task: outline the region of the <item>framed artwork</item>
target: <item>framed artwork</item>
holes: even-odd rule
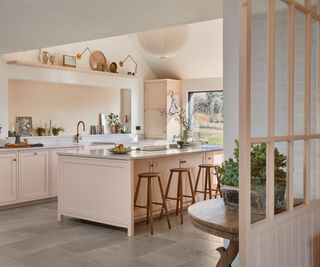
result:
[[[70,67],[74,67],[75,69],[76,65],[76,57],[74,56],[67,55],[63,55],[63,66]]]
[[[17,133],[21,135],[22,136],[31,136],[33,131],[32,122],[32,117],[16,117]]]

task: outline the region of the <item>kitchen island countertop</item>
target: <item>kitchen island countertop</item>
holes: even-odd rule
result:
[[[141,159],[153,158],[166,157],[184,155],[188,154],[205,152],[216,151],[223,151],[223,146],[192,146],[194,147],[189,147],[181,149],[170,149],[151,151],[136,150],[134,149],[130,152],[126,154],[114,154],[106,149],[95,149],[84,151],[80,151],[76,153],[68,152],[62,152],[58,154],[61,156],[69,156],[74,157],[91,158],[106,159],[123,160],[127,161]]]

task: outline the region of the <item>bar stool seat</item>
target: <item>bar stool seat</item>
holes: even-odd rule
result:
[[[199,193],[203,193],[204,195],[204,200],[206,200],[208,194],[209,199],[212,199],[212,197],[217,198],[217,196],[221,196],[220,187],[220,176],[218,175],[216,170],[217,166],[212,164],[200,164],[198,173],[195,185],[194,194]],[[198,186],[200,178],[201,172],[204,168],[205,172],[205,180],[204,189],[202,190],[198,190]],[[212,185],[211,169],[215,168],[215,174],[217,178],[217,184],[216,188],[213,188]]]
[[[170,169],[170,174],[166,190],[165,197],[166,200],[176,200],[176,213],[177,217],[180,210],[180,216],[181,224],[183,224],[183,197],[187,197],[192,199],[192,203],[195,203],[195,199],[193,189],[191,176],[190,172],[190,168],[174,168]],[[168,196],[172,179],[174,173],[178,173],[178,180],[177,193],[176,197],[170,197]],[[187,174],[189,182],[190,189],[191,195],[185,195],[183,192],[183,186],[182,180],[184,172],[186,174]],[[160,217],[161,218],[163,210],[164,209],[162,209]]]
[[[150,178],[148,177],[153,178],[151,177],[155,178],[161,175],[160,174],[159,172],[143,172],[145,173],[140,173],[139,172],[138,177],[146,178]]]
[[[153,205],[161,205],[162,207],[161,214],[164,208],[165,211],[168,225],[169,229],[171,229],[171,226],[168,214],[167,206],[166,203],[163,189],[160,176],[160,173],[156,172],[146,172],[142,173],[138,173],[138,180],[137,187],[135,192],[134,201],[134,207],[143,208],[147,209],[147,223],[148,225],[150,219],[150,231],[153,236]],[[142,178],[143,179],[147,179],[147,205],[145,206],[137,205],[137,200],[140,188]],[[157,179],[158,181],[160,191],[162,200],[162,203],[156,202],[153,201],[153,198],[151,184],[152,179]]]
[[[216,166],[212,164],[211,164],[200,164],[199,167],[202,168],[212,168]]]

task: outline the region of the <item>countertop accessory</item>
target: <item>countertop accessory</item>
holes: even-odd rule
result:
[[[31,147],[31,145],[29,144],[24,143],[20,143],[18,144],[5,144],[5,147],[8,148],[20,148]]]
[[[186,144],[186,142],[184,141],[177,141],[177,145],[178,144],[180,149],[184,148]]]
[[[67,55],[63,55],[63,66],[76,68],[76,58],[75,56]]]
[[[20,144],[21,142],[21,136],[20,135],[16,135],[15,138],[15,144]]]
[[[122,67],[123,67],[125,62],[130,58],[135,65],[135,71],[132,73],[133,72],[129,72],[131,76],[132,75],[136,75],[137,73],[137,63],[130,54],[123,60],[119,61],[119,66]]]
[[[113,73],[117,73],[117,66],[116,62],[112,62],[109,67],[110,72]]]
[[[17,131],[21,136],[31,136],[32,134],[33,129],[32,126],[32,117],[16,117]]]
[[[108,149],[108,151],[109,151],[115,154],[126,154],[132,151],[131,150],[129,147],[125,147],[123,151],[119,151],[115,150],[115,148]]]
[[[79,143],[79,142],[81,138],[80,139],[79,128],[80,124],[82,124],[83,128],[83,131],[85,131],[85,123],[83,121],[79,121],[77,124],[77,132],[75,136],[75,142],[78,143]]]
[[[105,71],[107,71],[107,61],[105,55],[100,51],[96,51],[92,52],[89,59],[90,65],[92,70]]]
[[[46,134],[46,129],[42,127],[37,127],[39,128],[36,128],[37,135],[40,136],[45,136]]]
[[[44,64],[48,64],[47,63],[49,59],[49,52],[47,51],[43,51],[42,54],[42,61]]]
[[[50,52],[49,62],[50,60],[51,65],[54,65],[56,60],[56,54],[52,52],[51,54]]]

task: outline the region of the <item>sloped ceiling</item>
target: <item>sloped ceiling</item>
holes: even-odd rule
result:
[[[9,0],[5,1],[0,1],[0,54],[4,53],[28,50],[40,47],[46,47],[102,38],[153,29],[208,20],[222,17],[222,0],[147,0],[92,0],[88,1],[70,0]]]
[[[208,21],[191,24],[189,26],[189,34],[187,42],[177,54],[169,58],[158,58],[151,55],[144,51],[139,44],[136,34],[131,35],[131,39],[138,49],[149,67],[158,78],[187,79],[198,79],[210,77],[223,77],[223,26],[222,19],[217,19]]]

